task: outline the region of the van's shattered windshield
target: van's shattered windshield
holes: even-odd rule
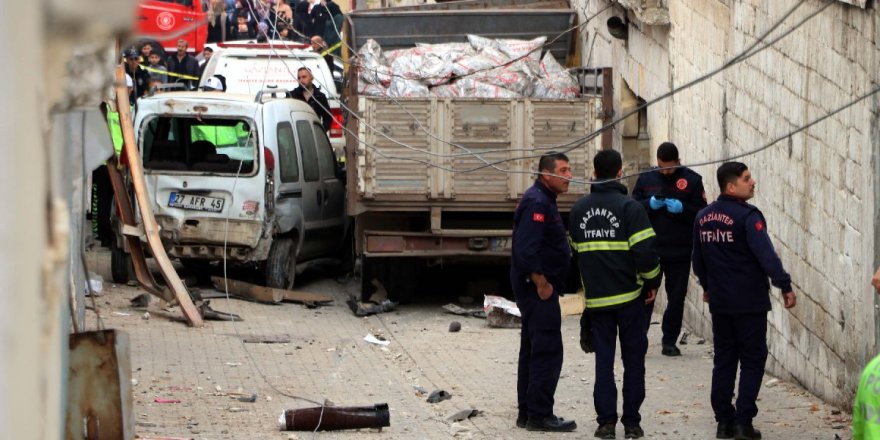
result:
[[[149,120],[143,125],[141,133],[144,168],[151,170],[192,171],[248,175],[253,172],[257,149],[256,132],[252,130],[252,122],[240,119],[198,118],[194,116],[160,116]]]

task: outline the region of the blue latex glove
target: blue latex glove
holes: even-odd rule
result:
[[[652,196],[649,202],[650,207],[655,210],[658,210],[666,206],[666,204],[663,200],[659,200]]]
[[[671,198],[666,198],[665,202],[668,212],[676,214],[683,212],[683,205],[681,201],[677,199]]]

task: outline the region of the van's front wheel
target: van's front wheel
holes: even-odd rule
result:
[[[296,274],[296,262],[297,244],[296,239],[288,237],[279,237],[274,240],[270,248],[269,254],[265,266],[265,272],[266,286],[268,287],[285,289],[289,290],[293,288]]]

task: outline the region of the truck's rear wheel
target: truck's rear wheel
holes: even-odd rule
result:
[[[127,283],[134,278],[134,271],[131,256],[122,249],[118,247],[115,237],[113,237],[110,242],[111,256],[111,273],[114,283],[123,284]]]
[[[291,290],[294,285],[296,275],[297,245],[296,239],[289,237],[281,237],[275,239],[271,245],[268,257],[265,266],[266,287],[286,289]]]

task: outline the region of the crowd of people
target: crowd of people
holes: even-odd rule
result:
[[[284,2],[280,0],[211,0],[208,9],[208,43],[215,43],[228,41],[254,39],[258,41],[273,40],[286,40],[302,43],[310,43],[313,36],[319,36],[331,46],[339,42],[342,28],[343,15],[339,6],[331,0],[301,0]]]

